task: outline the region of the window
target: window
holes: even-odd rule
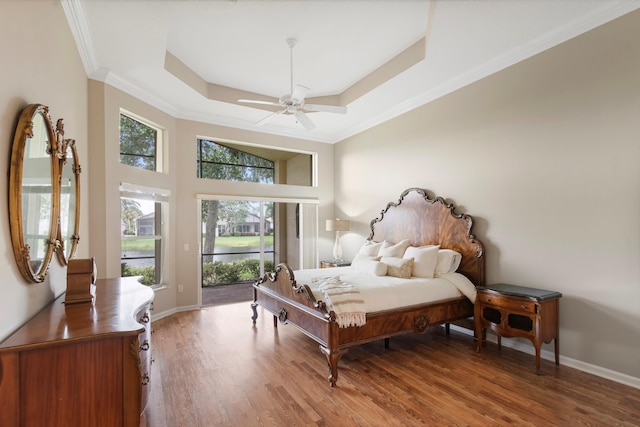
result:
[[[203,178],[232,181],[257,182],[274,184],[274,173],[275,169],[274,162],[252,154],[232,148],[226,146],[215,142],[202,139],[198,139],[197,162],[197,174],[198,178]]]
[[[135,167],[153,171],[160,171],[160,163],[161,140],[162,131],[157,127],[139,118],[134,118],[132,114],[126,114],[120,113],[120,163]]]
[[[140,276],[139,282],[150,286],[159,285],[163,282],[163,256],[166,245],[166,235],[165,228],[168,197],[168,193],[161,190],[145,190],[131,185],[121,184],[121,277]]]
[[[253,282],[267,271],[273,271],[275,254],[274,229],[274,202],[239,200],[207,200],[202,202],[201,267],[202,287]]]

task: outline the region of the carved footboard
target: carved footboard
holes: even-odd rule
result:
[[[258,316],[257,311],[258,304],[274,315],[274,327],[277,327],[278,320],[284,324],[291,324],[320,344],[321,351],[326,357],[329,367],[329,380],[332,387],[338,379],[337,366],[339,359],[346,350],[339,349],[338,330],[338,325],[335,320],[335,313],[327,311],[326,304],[322,301],[316,300],[310,288],[305,284],[297,284],[292,270],[287,264],[279,264],[276,268],[274,273],[269,273],[255,283],[253,287],[254,298],[252,305],[253,313],[252,320],[255,325]]]
[[[359,327],[339,328],[333,312],[328,312],[324,302],[316,300],[308,285],[298,284],[290,267],[284,264],[279,264],[274,274],[268,274],[254,284],[254,300],[252,305],[253,313],[252,320],[255,325],[257,318],[257,306],[259,305],[274,314],[274,326],[277,327],[278,320],[283,323],[293,325],[320,344],[320,349],[327,359],[329,374],[328,378],[331,386],[335,386],[338,378],[338,363],[343,354],[352,346],[411,332],[425,333],[430,326],[451,322],[473,316],[473,305],[464,297],[454,298],[434,303],[418,305],[380,312],[368,314],[366,324]]]

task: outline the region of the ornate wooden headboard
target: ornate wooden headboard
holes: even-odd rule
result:
[[[483,244],[472,233],[473,219],[470,215],[453,213],[456,207],[452,204],[447,204],[442,197],[430,198],[424,190],[416,188],[411,188],[404,191],[397,202],[389,202],[379,217],[371,221],[371,233],[368,239],[379,242],[385,240],[395,243],[408,238],[412,246],[439,245],[443,248],[456,250],[462,254],[462,261],[457,271],[465,275],[477,286],[483,286],[485,282],[485,264]]]

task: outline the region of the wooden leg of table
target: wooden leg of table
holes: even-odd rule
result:
[[[559,365],[559,339],[557,335],[556,338],[554,340],[555,360],[556,365]]]
[[[536,374],[541,375],[540,362],[540,345],[538,342],[535,346],[536,356]]]
[[[501,336],[499,335],[497,335],[497,339],[498,349],[501,349]]]

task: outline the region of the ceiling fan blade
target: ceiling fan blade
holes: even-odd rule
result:
[[[245,103],[249,103],[265,105],[279,106],[282,105],[276,102],[264,101],[257,100],[243,99],[239,99],[238,102]]]
[[[296,85],[290,97],[292,100],[303,101],[307,94],[310,90],[310,88],[300,85]]]
[[[275,116],[280,114],[286,111],[286,109],[283,109],[270,114],[254,124],[254,126],[261,126],[265,124],[269,121]]]
[[[328,105],[316,104],[304,104],[302,108],[309,111],[324,112],[336,113],[341,114],[347,114],[347,107],[343,106]]]
[[[296,109],[295,116],[298,120],[303,126],[306,130],[312,130],[316,128],[315,124],[301,111]]]

